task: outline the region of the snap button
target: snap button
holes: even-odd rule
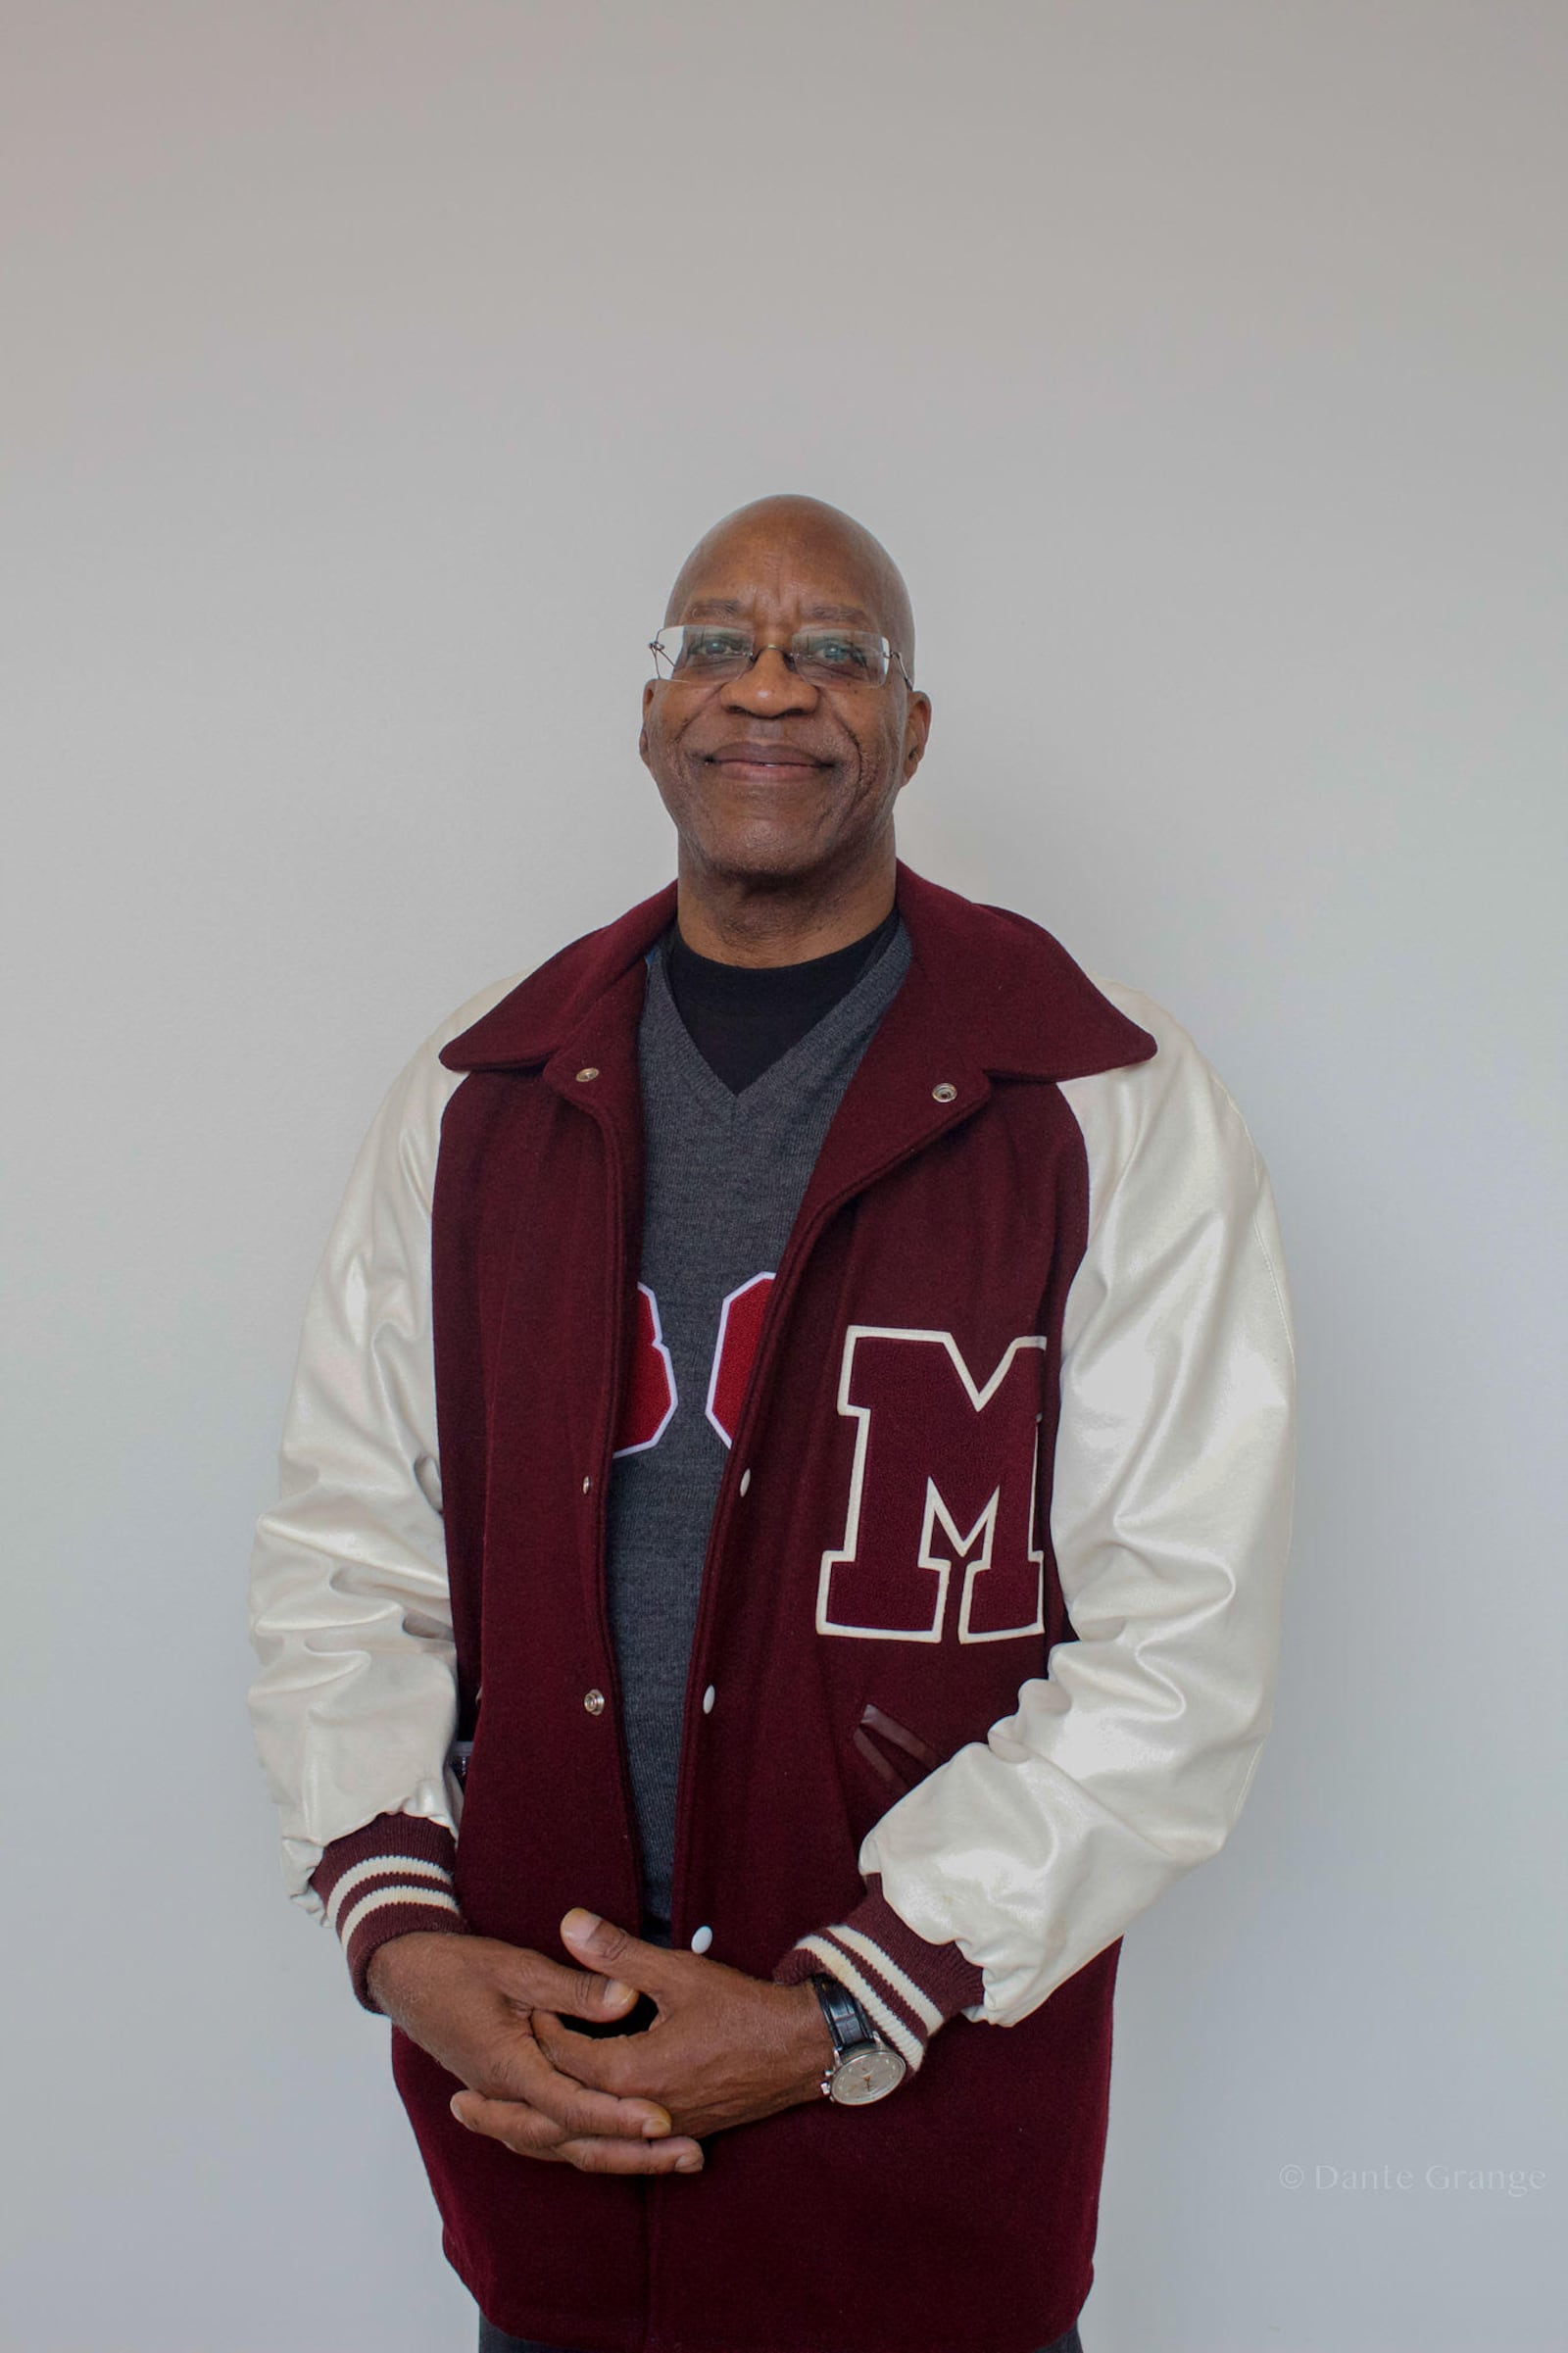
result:
[[[941,1082],[932,1089],[933,1100],[946,1103],[956,1100],[957,1088],[950,1082]]]
[[[706,1688],[703,1697],[702,1704],[704,1715],[711,1713],[715,1700],[716,1695],[715,1687],[711,1683]]]
[[[576,1072],[576,1079],[578,1083],[590,1083],[600,1075],[599,1067],[595,1066],[586,1066]]]
[[[698,1955],[706,1954],[712,1943],[712,1929],[706,1925],[698,1928],[691,1940],[691,1950]]]
[[[748,1466],[743,1473],[739,1485],[739,1495],[744,1497],[748,1493],[752,1478],[751,1468]]]
[[[588,1691],[584,1695],[583,1704],[586,1711],[591,1715],[596,1717],[603,1713],[607,1703],[604,1692],[596,1688]]]

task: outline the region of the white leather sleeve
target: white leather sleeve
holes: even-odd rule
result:
[[[249,1629],[260,1665],[247,1696],[263,1775],[281,1815],[283,1876],[289,1894],[316,1918],[325,1909],[308,1882],[326,1845],[385,1812],[427,1816],[456,1832],[462,1791],[447,1763],[456,1721],[456,1674],[436,1437],[430,1294],[430,1211],[442,1109],[462,1078],[439,1064],[437,1051],[515,985],[515,976],[486,990],[453,1015],[420,1049],[388,1091],[361,1150],[309,1295],[281,1446],[278,1501],[258,1520],[249,1580]]]
[[[1137,1065],[1061,1084],[1088,1151],[1089,1243],[1067,1298],[1051,1531],[1061,1586],[1077,1640],[1054,1646],[1046,1675],[1023,1683],[1016,1708],[899,1800],[863,1840],[858,1862],[908,1925],[933,1943],[954,1939],[985,1976],[985,1999],[964,2016],[1015,2025],[1114,1939],[1181,1875],[1217,1852],[1240,1815],[1271,1719],[1295,1476],[1295,1368],[1290,1299],[1270,1181],[1237,1106],[1185,1031],[1147,996],[1097,977],[1101,992],[1157,1039],[1157,1055]]]

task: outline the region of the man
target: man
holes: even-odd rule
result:
[[[868,532],[812,499],[766,498],[710,530],[677,576],[643,701],[641,749],[678,834],[676,883],[462,1009],[411,1062],[372,1125],[313,1290],[283,1446],[281,1500],[260,1523],[253,1573],[254,1721],[294,1895],[342,1936],[359,2000],[392,2020],[392,2064],[485,2345],[645,2353],[1076,2353],[1102,2171],[1117,1940],[1134,1917],[1224,1841],[1242,1807],[1269,1722],[1294,1465],[1289,1302],[1270,1184],[1236,1106],[1184,1031],[1149,998],[1089,976],[1032,920],[962,900],[896,859],[893,814],[930,727],[903,578]]]

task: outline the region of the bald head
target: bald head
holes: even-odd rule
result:
[[[688,603],[718,574],[737,567],[819,578],[830,601],[848,591],[901,655],[911,677],[914,673],[914,625],[908,594],[901,572],[879,541],[852,516],[820,500],[798,494],[778,494],[752,501],[716,522],[692,549],[673,583],[663,618],[670,624],[683,619]]]

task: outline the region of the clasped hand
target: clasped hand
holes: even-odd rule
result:
[[[695,1955],[653,1945],[584,1910],[572,1910],[562,1923],[563,1941],[582,1965],[576,1971],[497,1939],[417,1933],[391,1940],[371,1956],[370,1994],[396,2023],[466,2085],[450,2102],[458,2121],[522,2155],[598,2172],[652,2174],[702,2170],[701,2137],[814,2098],[833,2045],[810,1985],[783,1986]],[[627,2017],[641,1992],[651,1997],[658,2014],[647,2030],[611,2037],[580,2033],[565,2022],[570,2016],[598,2022]]]

